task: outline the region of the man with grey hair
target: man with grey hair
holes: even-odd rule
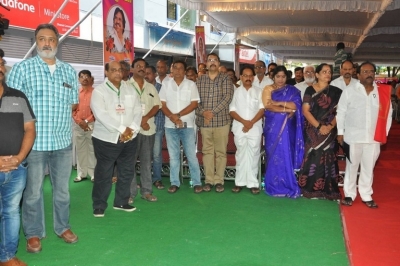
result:
[[[25,236],[27,240],[27,252],[36,253],[41,251],[41,239],[46,237],[43,192],[43,186],[46,165],[49,169],[53,194],[54,232],[67,243],[74,243],[78,241],[78,237],[70,230],[69,218],[70,214],[69,209],[70,204],[69,183],[72,167],[72,112],[77,108],[78,98],[78,82],[77,75],[72,66],[56,58],[59,36],[58,31],[53,24],[40,24],[35,31],[35,37],[37,48],[37,55],[14,65],[8,77],[8,85],[25,93],[37,118],[36,128],[37,136],[32,150],[27,158],[28,167],[26,188],[23,195],[22,206],[22,222]]]
[[[306,88],[313,85],[315,82],[315,67],[311,65],[304,67],[303,72],[304,70],[304,81],[301,82],[294,85],[296,88],[300,90],[301,94],[301,99],[303,99]]]

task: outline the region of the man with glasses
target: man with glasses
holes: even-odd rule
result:
[[[226,153],[231,120],[229,112],[229,105],[232,99],[234,90],[230,77],[226,74],[221,73],[217,70],[220,65],[220,60],[218,55],[214,53],[210,53],[207,57],[207,65],[208,73],[199,77],[197,81],[197,85],[200,97],[200,101],[196,110],[196,123],[200,128],[202,136],[202,144],[203,162],[205,173],[205,185],[203,189],[205,192],[211,191],[211,187],[215,186],[216,192],[224,192],[224,175],[227,161],[227,157]]]
[[[20,223],[20,203],[23,192],[25,188],[27,176],[27,166],[26,157],[32,148],[35,138],[35,117],[29,102],[25,94],[20,91],[8,87],[5,81],[6,62],[3,58],[5,53],[0,48],[0,144],[0,240],[0,265],[17,265],[24,266],[28,265],[19,260],[16,256],[19,239]]]
[[[311,65],[304,67],[304,81],[301,82],[296,84],[295,87],[300,90],[301,94],[301,99],[303,99],[305,91],[308,88],[306,87],[312,86],[315,82],[315,67]]]
[[[266,68],[265,62],[264,62],[260,60],[255,62],[255,66],[254,67],[256,76],[255,77],[252,85],[258,87],[262,89],[264,89],[265,86],[273,84],[272,78],[271,80],[269,77],[270,76],[265,76]]]
[[[122,81],[122,74],[123,70],[119,62],[113,61],[106,65],[105,70],[108,79],[94,89],[92,94],[91,103],[91,108],[96,119],[92,136],[94,151],[97,159],[97,163],[95,169],[95,178],[92,192],[93,208],[93,215],[96,217],[104,217],[105,209],[108,207],[107,200],[111,191],[113,170],[115,162],[117,162],[118,176],[118,181],[115,188],[114,209],[129,212],[133,212],[136,208],[128,204],[130,193],[130,186],[134,173],[134,169],[135,165],[134,160],[137,144],[136,137],[139,132],[142,116],[142,108],[140,103],[140,99],[136,91],[124,81]]]
[[[353,202],[357,195],[357,188],[364,204],[370,208],[377,208],[378,206],[372,198],[373,170],[380,153],[380,146],[386,142],[386,137],[391,126],[391,122],[392,109],[390,99],[390,89],[385,89],[381,90],[374,81],[375,77],[376,68],[374,64],[368,61],[361,64],[357,70],[359,81],[356,85],[345,89],[341,95],[338,105],[336,118],[338,133],[337,139],[342,145],[345,141],[349,146],[349,150],[346,160],[346,168],[343,188],[345,196],[341,203],[346,206],[352,206]],[[357,184],[358,168],[360,167],[360,173]]]
[[[347,88],[354,87],[358,83],[358,79],[356,79],[352,78],[352,74],[354,69],[353,64],[350,60],[345,60],[340,66],[340,72],[341,76],[333,80],[330,84],[331,85],[339,88],[342,90],[349,89]]]
[[[262,119],[264,115],[264,106],[262,102],[261,95],[262,89],[252,85],[255,74],[254,69],[250,67],[244,67],[241,71],[241,77],[242,85],[235,90],[232,101],[229,107],[230,114],[233,119],[232,127],[232,131],[234,135],[234,139],[237,150],[235,155],[236,165],[235,186],[231,191],[235,193],[239,193],[243,187],[248,187],[253,195],[259,194],[259,183],[257,178],[258,172],[258,164],[260,156],[262,130]]]
[[[91,96],[94,89],[91,84],[92,78],[90,70],[81,70],[78,75],[81,86],[79,90],[79,101],[78,108],[73,113],[73,118],[74,122],[73,129],[73,135],[76,148],[77,158],[77,170],[78,176],[74,180],[74,182],[80,182],[89,176],[94,180],[94,169],[96,162],[94,154],[92,139],[92,133],[94,122],[94,117],[90,107]]]

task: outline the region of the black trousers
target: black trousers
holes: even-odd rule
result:
[[[92,137],[94,151],[97,161],[94,172],[94,183],[92,193],[93,209],[101,209],[105,210],[108,206],[107,201],[111,191],[113,171],[115,162],[117,163],[118,176],[118,180],[116,184],[115,191],[114,205],[117,206],[127,205],[130,195],[130,185],[134,176],[134,169],[135,165],[134,160],[137,144],[137,140],[136,138],[126,143],[119,142],[116,144],[100,140],[96,138]]]

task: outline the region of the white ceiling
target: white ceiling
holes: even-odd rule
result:
[[[377,64],[394,65],[400,65],[400,0],[375,0],[367,1],[357,0],[327,1],[305,0],[301,1],[289,0],[273,1],[245,0],[170,0],[188,9],[199,10],[201,14],[206,15],[207,21],[220,30],[231,33],[236,33],[237,38],[250,44],[256,45],[262,50],[272,52],[277,56],[287,61],[312,62],[316,63],[323,62],[331,62],[338,42],[344,42],[348,52],[352,52],[354,61],[358,62],[369,60]]]

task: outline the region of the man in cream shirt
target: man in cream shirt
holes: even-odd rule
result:
[[[154,121],[154,117],[162,106],[156,89],[153,84],[148,83],[144,78],[147,63],[144,59],[138,58],[132,62],[132,69],[133,77],[129,80],[129,84],[139,96],[142,110],[142,116],[140,132],[137,136],[137,148],[133,163],[135,164],[139,157],[140,164],[141,198],[151,202],[157,201],[157,197],[152,194],[152,175],[151,171],[152,167],[151,163],[152,159],[152,153],[155,140],[156,126]],[[130,203],[132,203],[137,194],[137,185],[136,174],[132,181],[130,191],[131,192]]]
[[[95,121],[92,139],[97,162],[95,169],[95,177],[92,195],[94,214],[95,217],[103,217],[107,204],[107,200],[111,191],[114,163],[117,162],[118,168],[118,179],[115,190],[114,209],[130,212],[137,208],[128,204],[130,193],[129,189],[134,175],[134,160],[137,144],[136,137],[139,132],[142,116],[142,109],[139,97],[136,91],[130,86],[126,82],[122,81],[122,68],[119,62],[113,61],[107,64],[105,70],[108,79],[100,85],[96,87],[92,94],[91,103],[91,108],[96,120]]]

